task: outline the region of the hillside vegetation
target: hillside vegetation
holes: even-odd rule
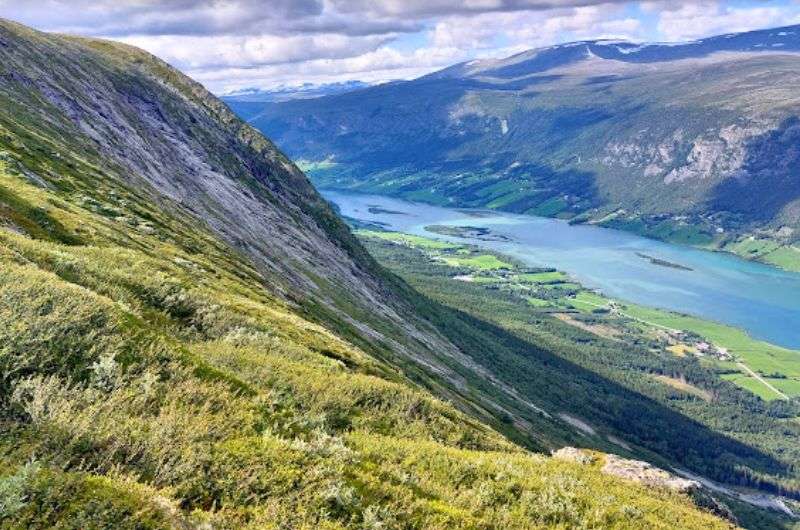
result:
[[[442,357],[455,364],[459,350],[431,325],[400,312],[414,305],[411,289],[376,265],[289,160],[201,88],[151,55],[117,44],[41,34],[15,24],[0,23],[0,528],[499,528],[726,528],[731,524],[698,507],[687,494],[637,484],[599,472],[606,456],[589,465],[546,457],[523,449],[473,417],[495,417],[455,391]],[[430,386],[451,399],[472,417],[430,394]]]
[[[475,206],[596,223],[678,243],[723,249],[794,270],[800,270],[800,187],[796,178],[800,76],[800,29],[792,27],[716,37],[681,45],[643,45],[614,41],[586,41],[533,50],[500,60],[480,60],[457,65],[412,81],[389,83],[324,98],[264,104],[260,113],[247,108],[248,121],[275,140],[290,156],[303,162],[318,186],[390,194],[443,205]]]

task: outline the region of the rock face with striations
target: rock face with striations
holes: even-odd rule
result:
[[[442,374],[450,372],[428,354],[434,350],[445,356],[458,356],[461,352],[429,325],[414,316],[391,280],[375,263],[300,170],[267,139],[234,115],[227,106],[198,84],[149,53],[120,43],[40,33],[11,22],[0,21],[0,131],[22,138],[27,134],[47,134],[53,152],[80,153],[103,162],[102,172],[179,215],[206,226],[252,261],[274,293],[315,313],[316,318],[336,326],[347,326],[370,343],[386,345],[395,353],[426,362]],[[45,166],[29,167],[21,163],[23,170],[42,182],[57,182],[59,177]],[[26,123],[44,124],[41,132],[26,130]]]

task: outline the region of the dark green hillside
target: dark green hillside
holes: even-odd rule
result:
[[[683,45],[642,45],[605,41],[588,41],[535,50],[501,60],[472,61],[409,82],[397,82],[330,97],[265,105],[260,113],[248,111],[249,122],[276,141],[293,158],[304,163],[318,186],[383,193],[436,203],[497,208],[510,211],[600,223],[675,242],[721,248],[800,271],[800,185],[797,178],[796,120],[800,112],[800,37],[793,27],[709,39]],[[750,235],[765,247],[753,253],[741,250]]]
[[[564,282],[562,273],[546,272],[526,275],[518,265],[501,271],[462,266],[440,259],[444,256],[465,254],[465,247],[456,245],[443,249],[425,245],[425,240],[397,240],[389,233],[362,231],[363,239],[377,259],[425,295],[453,309],[439,309],[434,317],[457,344],[479,343],[495,376],[518,389],[526,399],[551,412],[566,411],[582,423],[582,443],[606,444],[610,452],[651,450],[726,484],[746,485],[797,499],[797,462],[800,436],[797,400],[766,402],[724,380],[725,370],[706,359],[675,355],[636,322],[593,305],[581,310],[580,299],[603,301],[603,297],[581,290],[583,296],[571,297],[580,286]],[[541,284],[535,296],[554,296],[549,300],[531,300],[530,287],[518,284],[526,277],[552,276],[551,283]],[[747,526],[760,527],[746,514]],[[741,505],[745,514],[754,512],[752,506]],[[775,520],[763,528],[777,527]],[[743,465],[750,470],[740,474]],[[514,404],[503,404],[513,411]],[[788,475],[789,480],[775,478]]]

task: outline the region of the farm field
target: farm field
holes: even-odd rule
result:
[[[418,248],[442,250],[447,249],[456,249],[458,245],[436,240],[413,235],[396,232],[388,232],[369,230],[360,230],[356,232],[359,236],[372,237],[413,246]]]
[[[523,282],[539,284],[556,283],[564,282],[568,278],[564,273],[556,271],[551,272],[531,273],[520,274],[515,276],[516,279]]]
[[[724,250],[735,253],[748,259],[755,259],[791,271],[800,272],[800,247],[792,245],[790,246],[782,246],[773,240],[748,237],[724,247]]]
[[[620,305],[621,312],[649,324],[671,329],[689,331],[697,334],[732,353],[751,369],[767,379],[774,386],[789,396],[800,396],[800,352],[780,347],[754,339],[739,329],[694,317],[626,303]],[[751,391],[765,386],[757,380],[742,372],[741,377],[731,378],[735,383]],[[774,392],[767,388],[754,392],[766,399],[773,399],[777,397]],[[779,374],[785,378],[770,378],[771,374]]]
[[[800,272],[800,249],[796,246],[789,247],[782,247],[775,250],[764,256],[763,261],[780,267],[792,271]]]
[[[465,267],[483,270],[511,269],[513,267],[509,263],[502,261],[495,256],[490,254],[485,254],[483,255],[471,256],[463,257],[459,256],[453,257],[444,257],[443,261],[452,266],[461,267]]]
[[[703,362],[709,366],[730,371],[722,377],[765,400],[783,399],[800,396],[800,353],[752,338],[743,331],[733,327],[691,316],[611,299],[595,291],[586,289],[563,272],[550,269],[518,272],[512,260],[469,245],[456,244],[403,233],[359,230],[360,236],[398,243],[430,253],[430,258],[462,271],[453,278],[470,283],[513,291],[520,288],[520,297],[533,311],[573,311],[595,319],[614,321],[617,326],[620,319],[629,322],[621,326],[629,332],[632,328],[648,336],[667,330],[687,333],[730,353],[737,362],[725,362],[713,357],[702,357]],[[679,342],[663,344],[662,349],[676,357],[703,356],[689,344]],[[593,327],[574,321],[575,326],[585,330]],[[752,373],[743,368],[740,363],[750,369]]]

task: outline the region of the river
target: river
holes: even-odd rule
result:
[[[597,289],[609,296],[634,303],[681,312],[741,328],[755,338],[793,349],[800,349],[800,274],[787,272],[730,255],[656,241],[625,232],[588,225],[571,225],[561,220],[490,211],[446,208],[376,195],[358,194],[325,190],[322,195],[338,206],[343,216],[381,224],[386,229],[451,241],[467,242],[504,253],[532,266],[554,267],[569,274],[586,286]],[[508,240],[488,241],[484,239],[447,237],[427,231],[425,226],[442,225],[482,227]]]

